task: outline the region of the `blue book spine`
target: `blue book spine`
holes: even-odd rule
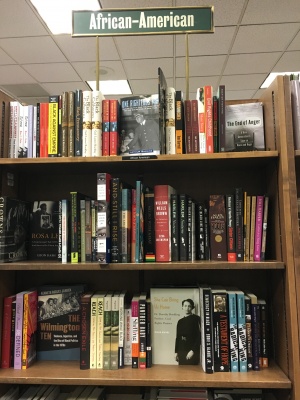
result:
[[[230,356],[230,368],[231,372],[239,372],[238,347],[238,342],[237,319],[237,307],[236,296],[235,292],[231,291],[227,291],[228,297],[228,312],[229,324]]]

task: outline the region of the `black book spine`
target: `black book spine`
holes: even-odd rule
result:
[[[236,237],[236,245],[237,261],[244,261],[244,242],[243,235],[244,237],[243,230],[243,209],[244,211],[243,202],[243,192],[242,188],[235,188],[235,215]]]
[[[214,373],[213,344],[213,337],[212,304],[212,296],[210,288],[203,288],[202,291],[203,310],[204,326],[204,336],[203,341],[204,339],[205,356],[204,354],[205,360],[205,365],[206,373]]]
[[[150,298],[147,298],[146,305],[146,315],[147,313],[146,322],[146,368],[148,368],[152,367],[152,353],[151,334],[151,303]]]
[[[196,211],[196,259],[199,260],[205,260],[205,240],[204,219],[204,205],[201,203],[196,203],[195,207]]]
[[[205,248],[205,260],[210,260],[210,237],[209,218],[208,207],[206,204],[204,207],[204,229],[205,245],[204,250]]]
[[[171,260],[174,261],[179,261],[180,257],[179,256],[179,224],[178,203],[178,195],[172,192],[171,197]]]
[[[151,261],[155,261],[155,237],[154,214],[154,192],[152,189],[146,188],[144,199],[144,257],[146,262]]]
[[[260,362],[259,358],[260,354],[260,308],[259,304],[252,304],[251,308],[252,310],[252,344],[253,362],[252,369],[257,371],[260,370]]]
[[[188,208],[187,212],[188,222],[187,226],[188,236],[188,261],[192,261],[193,259],[193,247],[192,249],[193,243],[193,231],[192,227],[193,223],[193,214],[192,210],[193,206],[193,202],[191,198],[188,195],[188,201],[187,208]]]
[[[111,229],[111,263],[117,263],[121,262],[121,248],[122,244],[121,231],[121,212],[122,190],[122,183],[120,178],[116,177],[111,179],[111,217],[110,221],[111,225],[110,229]]]
[[[75,93],[75,100],[74,98],[75,104],[75,129],[74,146],[75,156],[82,156],[82,90],[78,89],[77,89]]]
[[[229,345],[229,327],[228,323],[227,300],[227,296],[226,292],[218,292],[218,291],[212,294],[213,300],[213,332],[214,340],[213,344],[214,348],[214,372],[229,372],[230,368]],[[222,305],[217,305],[220,298],[222,299]]]
[[[247,370],[250,371],[252,370],[253,362],[252,341],[252,318],[251,303],[251,299],[247,296],[245,296],[245,313],[246,327],[246,331],[247,361]]]
[[[80,348],[80,369],[84,370],[86,369],[90,369],[90,333],[91,311],[91,294],[86,294],[81,296],[81,325]]]
[[[179,230],[180,239],[179,243],[179,247],[180,261],[188,261],[188,234],[187,230],[188,210],[188,196],[185,194],[180,194],[179,197],[179,211],[180,215]]]

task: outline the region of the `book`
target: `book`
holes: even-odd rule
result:
[[[188,249],[189,245],[188,241],[189,237],[188,236],[188,232],[186,228],[188,223],[188,202],[189,196],[186,194],[181,194],[181,193],[177,196],[179,196],[179,253],[180,261],[188,261]]]
[[[184,154],[185,152],[184,126],[184,122],[183,95],[182,91],[178,90],[176,90],[175,95],[175,131],[176,139],[175,137],[176,150],[176,154]]]
[[[154,185],[154,196],[155,218],[155,240],[156,262],[167,262],[171,261],[171,194],[176,192],[172,186],[164,184],[166,185]]]
[[[155,262],[156,257],[155,248],[155,229],[154,206],[154,190],[146,186],[144,196],[144,258],[145,262]]]
[[[268,222],[268,218],[269,200],[269,196],[265,196],[264,199],[264,207],[263,220],[261,248],[261,253],[260,260],[263,261],[265,260],[266,248],[267,230]]]
[[[260,343],[260,368],[264,368],[269,366],[269,345],[270,339],[268,315],[268,309],[266,301],[263,299],[258,299],[258,303],[260,308],[260,336],[261,334]]]
[[[25,106],[21,104],[18,104],[19,112],[18,110],[18,115],[17,134],[17,141],[16,145],[17,149],[17,158],[23,158],[24,154],[24,110]]]
[[[195,212],[196,234],[196,259],[199,260],[204,260],[205,258],[205,241],[204,220],[204,204],[201,202],[196,202],[195,207]]]
[[[191,114],[192,134],[192,152],[194,153],[198,153],[200,152],[199,135],[199,121],[198,104],[198,100],[196,99],[192,99],[191,102]]]
[[[199,287],[200,320],[201,334],[201,343],[200,362],[205,373],[214,373],[213,340],[213,335],[212,312],[212,299],[211,288],[205,284],[200,284]]]
[[[80,357],[80,335],[81,327],[80,318],[81,314],[80,301],[80,296],[84,293],[86,289],[85,285],[80,284],[76,285],[43,285],[38,288],[38,326],[37,357],[38,360],[74,360],[79,361]]]
[[[140,298],[139,294],[134,294],[131,300],[131,359],[132,365],[131,363],[132,368],[138,368],[139,366],[139,360],[140,344],[139,339],[140,341],[139,334],[139,298]]]
[[[24,294],[29,291],[21,291],[23,292],[18,292],[16,295],[16,307],[15,324],[15,328],[14,349],[15,349],[14,356],[14,369],[22,369],[22,360],[23,338],[23,329],[24,307]]]
[[[175,118],[175,92],[176,94],[175,88],[168,86],[165,95],[165,105],[166,109],[165,109],[166,141],[166,154],[176,154],[176,141]]]
[[[185,133],[185,144],[186,154],[194,153],[193,152],[193,143],[192,122],[192,107],[191,100],[185,100],[184,103],[184,113]]]
[[[187,399],[185,400],[192,399],[209,399],[209,393],[207,389],[205,388],[188,388],[190,387],[182,388],[172,387],[169,387],[165,388],[158,388],[157,399],[163,399]]]
[[[159,102],[158,95],[154,94],[155,95],[134,96],[120,99],[121,133],[120,155],[125,156],[133,156],[138,155],[142,156],[149,155],[156,155],[161,154],[161,146],[159,126]],[[132,136],[132,140],[128,139]]]
[[[68,141],[69,143],[68,136],[68,111],[69,113],[68,101],[69,95],[68,97],[68,92],[64,91],[62,94],[62,124],[61,122],[62,128],[61,149],[61,156],[63,157],[67,157],[68,155]]]
[[[215,94],[213,97],[213,144],[214,152],[219,152],[219,141],[218,122],[219,122],[218,113],[219,108],[218,104],[219,100],[217,96]]]
[[[8,296],[5,296],[3,300],[2,328],[1,345],[1,368],[9,368],[13,366],[12,357],[12,352],[11,350],[13,346],[14,337],[12,337],[12,327],[13,307],[13,303],[16,299],[16,294]]]
[[[136,207],[135,220],[136,218],[135,225],[135,262],[140,263],[144,261],[144,186],[142,180],[136,180]]]
[[[254,261],[260,261],[261,259],[261,249],[262,239],[264,211],[264,196],[260,195],[259,194],[256,198],[256,209],[255,226],[254,247],[253,257]]]
[[[32,105],[28,105],[28,143],[27,158],[33,158],[33,152],[34,124],[35,123],[34,118],[34,106]],[[25,120],[25,124],[26,126],[26,122]]]
[[[225,85],[220,85],[219,84],[217,93],[218,101],[218,143],[219,147],[218,148],[219,152],[225,152],[226,145],[225,132],[226,121],[225,120],[225,110],[226,90]]]
[[[68,125],[68,147],[67,145],[68,151],[68,156],[72,158],[75,154],[75,92],[73,91],[69,91],[68,94],[68,99],[67,103],[68,107],[67,117]]]
[[[23,158],[28,158],[28,148],[29,142],[28,119],[28,105],[24,105],[23,108],[23,129],[24,139],[23,154]],[[50,127],[49,128],[50,130]]]
[[[151,368],[152,366],[152,341],[151,322],[151,309],[152,305],[151,304],[151,300],[149,296],[147,296],[146,301],[146,368]]]
[[[180,258],[179,253],[179,248],[180,244],[179,237],[179,205],[178,194],[176,193],[172,193],[170,198],[171,204],[171,260],[174,261],[179,261]]]
[[[252,340],[252,316],[251,303],[251,299],[248,295],[244,293],[245,308],[245,312],[246,332],[246,343],[247,349],[246,347],[247,365],[247,371],[248,371],[252,370],[253,362]]]
[[[239,372],[239,347],[238,330],[237,307],[237,303],[236,292],[233,290],[227,290],[228,314],[229,338],[230,362],[230,372]]]
[[[118,340],[118,368],[122,368],[124,367],[124,363],[125,331],[125,323],[126,325],[125,317],[126,295],[126,290],[124,290],[120,292],[119,297],[119,319]]]
[[[97,261],[101,263],[109,263],[111,259],[111,243],[110,220],[110,210],[111,186],[110,184],[112,176],[108,173],[103,173],[99,172],[97,175],[97,216]]]
[[[60,214],[59,209],[59,201],[41,200],[35,200],[32,204],[30,215],[30,228],[29,251],[29,258],[32,260],[58,260],[59,229],[59,218]]]
[[[153,364],[168,365],[197,365],[200,361],[200,332],[199,289],[196,287],[150,287],[150,297],[152,305],[151,320],[152,346],[152,360]]]
[[[255,228],[256,208],[256,196],[254,195],[252,196],[251,197],[251,210],[250,235],[249,254],[249,261],[254,261],[254,246],[255,232]]]
[[[81,230],[80,207],[80,200],[86,200],[87,196],[79,192],[75,191],[71,191],[70,194],[71,198],[70,205],[71,227],[71,235],[70,233],[71,241],[71,263],[76,263],[81,262],[81,235],[85,232]]]
[[[225,198],[226,202],[226,214],[227,244],[227,257],[229,262],[234,262],[237,260],[236,253],[236,240],[235,217],[235,210],[234,195],[232,194],[227,194]]]
[[[199,138],[199,152],[202,154],[206,153],[206,142],[205,121],[205,108],[204,91],[204,87],[201,87],[197,88],[196,98],[198,102],[198,118]]]
[[[206,145],[206,153],[213,153],[214,151],[213,140],[213,89],[211,85],[205,85],[204,88],[204,103],[205,123]]]
[[[139,297],[138,306],[139,329],[139,347],[138,366],[141,370],[146,368],[146,364],[147,342],[146,336],[147,332],[147,294],[146,292],[142,292]]]
[[[236,244],[236,257],[237,261],[244,261],[244,227],[243,220],[244,202],[244,198],[243,191],[241,187],[236,187],[238,188],[235,188],[234,196],[235,212],[235,222]]]
[[[110,128],[109,133],[109,154],[110,156],[114,156],[118,155],[119,151],[119,128],[118,124],[119,118],[119,101],[116,99],[110,99],[109,116],[109,124]]]
[[[111,241],[111,263],[117,263],[121,262],[122,242],[122,222],[121,218],[122,208],[122,195],[123,183],[121,178],[117,177],[112,177],[110,183],[111,186],[110,191],[110,197],[111,201],[110,206],[110,219]]]
[[[238,340],[239,344],[238,348],[239,360],[239,372],[247,372],[247,342],[246,321],[245,298],[245,293],[240,290],[235,290],[236,294],[237,302],[237,313],[238,335]]]
[[[166,115],[166,92],[168,85],[163,71],[162,68],[158,67],[158,116],[159,130],[160,150],[160,154],[166,154],[166,127],[165,123]]]
[[[86,197],[85,202],[85,220],[84,220],[82,237],[86,238],[85,239],[85,261],[87,262],[91,262],[92,260],[92,224],[91,203],[91,199]]]
[[[112,302],[112,298],[113,292],[109,291],[111,292],[107,292],[104,298],[104,307],[103,311],[104,315],[104,321],[103,342],[103,369],[106,370],[110,370],[111,368],[111,316]]]
[[[102,156],[102,102],[104,99],[102,92],[98,90],[94,90],[92,93],[92,155],[93,157],[97,157]]]
[[[246,199],[246,206],[244,203],[244,205],[246,209],[246,213],[244,213],[244,227],[246,224],[246,229],[245,236],[244,241],[245,239],[244,261],[250,261],[250,242],[251,222],[251,196],[247,194]]]
[[[252,335],[252,369],[256,371],[260,371],[260,362],[259,358],[260,354],[260,305],[259,307],[257,296],[253,293],[249,291],[245,291],[245,294],[250,298],[251,302],[251,313]]]
[[[261,389],[239,389],[233,388],[235,389],[214,389],[214,395],[213,399],[218,399],[223,400],[221,399],[238,400],[262,400],[266,397]]]
[[[125,305],[124,314],[125,326],[124,347],[124,366],[132,366],[132,362],[131,341],[132,333],[131,308],[131,304],[127,304]]]
[[[61,233],[62,259],[61,259],[63,263],[70,261],[70,256],[71,258],[70,251],[70,222],[71,224],[70,217],[70,201],[67,199],[62,199],[61,202]]]
[[[91,314],[91,303],[93,292],[86,292],[81,294],[80,299],[80,328],[81,326],[80,333],[80,356],[79,365],[80,369],[90,369],[91,361],[91,319],[92,321]]]
[[[227,252],[226,225],[226,221],[225,200],[224,195],[209,195],[209,219],[210,241],[211,259],[217,261],[227,261]]]
[[[10,387],[9,388],[0,398],[2,400],[18,400],[21,398],[19,397],[20,387],[15,385]]]
[[[132,222],[131,207],[132,209],[131,200],[132,190],[129,188],[122,188],[122,194],[121,227],[121,260],[123,263],[127,263],[131,261],[131,220]]]
[[[51,157],[57,157],[58,155],[58,121],[59,123],[58,114],[58,109],[59,97],[60,96],[57,95],[53,96],[49,96],[49,114],[48,119],[49,117],[48,124],[48,156]],[[24,150],[26,147],[26,133],[24,136]],[[24,123],[26,124],[25,121],[24,119]],[[25,152],[24,155],[25,157]]]
[[[82,122],[83,114],[83,93],[81,89],[76,89],[74,99],[74,121],[75,125],[74,130],[74,155],[77,156],[82,156],[83,134],[83,120]]]
[[[294,144],[295,150],[299,150],[300,148],[300,86],[299,79],[297,80],[294,79],[290,81],[291,100],[292,116],[293,130]]]
[[[98,310],[98,300],[96,297],[95,293],[93,293],[90,300],[90,363],[89,368],[92,369],[96,369],[97,367],[97,332]]]
[[[246,103],[227,105],[225,107],[225,151],[242,151],[265,150],[264,124],[263,113],[263,104],[260,102],[254,102],[252,103]]]
[[[84,90],[82,93],[82,157],[90,157],[92,154],[92,90]]]
[[[104,347],[103,349],[104,331],[104,299],[106,292],[104,291],[97,291],[93,296],[95,299],[97,303],[97,312],[96,333],[96,368],[99,369],[103,369],[103,355]]]
[[[110,340],[111,340],[110,369],[114,370],[118,369],[119,364],[118,360],[119,352],[119,298],[120,292],[114,292],[114,293],[111,300],[111,336]]]
[[[25,293],[23,299],[23,328],[22,351],[22,369],[27,369],[36,361],[37,347],[37,290],[33,289]]]
[[[2,228],[0,231],[0,262],[12,262],[26,260],[28,257],[28,237],[29,229],[30,207],[30,203],[19,199],[15,199],[5,196],[1,196],[0,199],[1,223]]]
[[[102,102],[102,155],[105,156],[109,156],[110,152],[109,145],[109,136],[110,122],[109,118],[110,112],[110,101],[107,99],[103,99]]]

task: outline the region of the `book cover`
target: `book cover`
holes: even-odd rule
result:
[[[155,217],[155,240],[156,262],[167,262],[171,261],[171,194],[176,192],[172,186],[168,185],[154,185],[154,195]]]
[[[92,90],[86,90],[82,92],[82,157],[90,157],[92,154]]]
[[[104,322],[103,343],[103,369],[106,370],[110,370],[111,368],[111,323],[112,300],[113,292],[109,291],[111,292],[107,292],[104,298]]]
[[[19,199],[15,199],[5,196],[1,196],[0,199],[1,223],[0,236],[0,262],[11,262],[27,260],[28,256],[29,221],[30,215],[30,203]]]
[[[154,223],[155,225],[154,210],[154,190],[146,186],[144,196],[144,258],[145,262],[155,262],[156,257],[155,252],[155,228]]]
[[[16,295],[12,295],[4,297],[3,302],[2,326],[1,349],[1,368],[9,368],[13,366],[11,348],[12,350],[14,338],[12,336],[12,325],[13,307],[13,303],[16,299]]]
[[[175,124],[176,146],[176,154],[184,154],[185,152],[185,142],[184,133],[185,135],[184,126],[184,122],[183,95],[182,91],[178,90],[176,90],[175,97],[175,112],[176,110],[175,119]]]
[[[91,292],[82,293],[80,297],[80,361],[79,365],[81,370],[90,369],[91,357],[91,350],[90,346],[91,340],[91,300],[93,293]]]
[[[75,360],[79,361],[80,357],[80,334],[81,328],[80,319],[81,315],[80,300],[80,296],[85,290],[85,285],[77,284],[79,285],[46,285],[38,287],[38,326],[37,357],[38,360]]]
[[[116,99],[110,99],[110,113],[109,118],[110,120],[109,125],[110,123],[109,139],[110,143],[109,144],[109,155],[111,156],[115,156],[119,154],[119,128],[118,124],[119,118],[119,101]]]
[[[152,360],[153,364],[169,365],[198,365],[200,361],[200,328],[199,295],[199,289],[195,287],[152,287],[150,290],[150,297],[152,305],[151,320],[152,346]]]
[[[82,136],[83,128],[82,130],[83,124],[82,118],[83,116],[83,111],[82,107],[83,97],[83,93],[81,89],[76,89],[74,99],[74,118],[75,122],[74,133],[74,155],[77,156],[82,156],[82,152],[83,134]]]
[[[59,226],[59,201],[37,200],[32,203],[32,206],[30,216],[30,229],[29,252],[29,258],[32,260],[58,260]]]
[[[49,96],[49,104],[48,127],[48,157],[57,157],[58,155],[58,121],[59,123],[58,114],[58,109],[59,97],[60,96],[57,95],[53,96]],[[24,135],[25,142],[25,146],[23,147],[26,147],[26,141],[25,136],[27,135]]]
[[[201,343],[200,362],[205,373],[214,373],[214,367],[213,334],[212,311],[212,298],[211,289],[207,284],[199,285],[199,293],[200,315],[201,338]]]
[[[107,99],[103,99],[102,104],[102,155],[105,156],[109,156],[110,152],[109,145],[109,136],[110,122],[109,118],[110,112],[110,101]]]
[[[263,109],[263,104],[260,102],[255,102],[253,103],[248,103],[229,105],[225,105],[225,151],[242,151],[265,150],[264,124]]]
[[[165,115],[166,135],[166,154],[176,154],[176,142],[175,119],[175,88],[168,86],[165,95],[166,111]]]
[[[211,259],[215,261],[227,261],[227,255],[226,222],[225,199],[223,195],[210,195],[209,200],[209,221],[210,239]]]
[[[109,263],[111,259],[111,243],[110,220],[110,210],[111,186],[110,182],[112,177],[109,173],[97,173],[97,199],[98,203],[97,216],[97,261],[101,263]]]
[[[102,92],[98,90],[94,90],[92,93],[92,156],[97,157],[102,156],[102,102],[104,99]]]
[[[137,96],[120,99],[121,110],[120,115],[121,119],[120,156],[133,156],[156,155],[161,154],[161,147],[159,125],[159,106],[158,95],[152,94],[154,95]]]
[[[37,291],[38,290],[34,289],[25,293],[24,292],[23,303],[23,328],[22,351],[22,369],[26,369],[30,367],[36,360],[37,348],[37,314],[38,310],[37,303]]]
[[[121,243],[122,241],[121,250],[121,259],[122,263],[127,263],[131,261],[131,222],[132,218],[131,213],[131,198],[132,190],[129,188],[122,188],[122,200],[121,223]]]
[[[138,368],[139,364],[139,294],[136,294],[132,297],[131,302],[131,334],[132,332],[131,339],[131,348],[132,364],[132,368]]]
[[[114,370],[118,369],[118,365],[119,345],[119,298],[120,292],[114,292],[113,297],[112,295],[111,310],[111,356],[110,354],[111,361],[111,365],[109,369]]]
[[[255,227],[254,246],[254,250],[253,257],[254,261],[260,261],[261,259],[261,249],[262,239],[264,211],[264,196],[260,195],[257,196],[256,208]]]
[[[67,145],[68,151],[68,156],[72,158],[75,154],[75,92],[73,91],[69,91],[68,94],[68,99],[67,103],[68,107],[67,117],[68,125],[68,147]]]

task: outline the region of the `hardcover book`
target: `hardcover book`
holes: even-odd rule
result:
[[[70,192],[71,200],[71,211],[70,209],[71,218],[71,263],[76,263],[81,262],[81,235],[86,233],[81,231],[80,208],[80,200],[84,200],[88,197],[79,192],[74,192]]]
[[[109,152],[110,156],[115,156],[119,154],[119,123],[118,125],[119,117],[119,101],[116,99],[110,99],[110,115],[109,119],[110,119],[109,125],[110,123],[109,140]]]
[[[184,104],[183,99],[183,95],[182,91],[177,90],[175,94],[175,106],[176,110],[175,119],[176,144],[176,154],[184,154],[185,152],[185,144],[184,133],[185,135],[184,126],[184,110],[183,106]]]
[[[227,261],[227,256],[226,223],[225,199],[223,195],[210,195],[209,204],[209,221],[210,237],[211,259],[217,261]]]
[[[82,92],[82,156],[85,157],[90,157],[92,154],[92,91],[88,90]]]
[[[161,154],[159,123],[159,106],[158,95],[152,94],[154,95],[137,96],[133,97],[123,98],[120,100],[121,108],[121,134],[120,155],[125,156],[133,156],[156,155]]]
[[[32,205],[30,217],[30,230],[29,253],[29,258],[32,260],[58,260],[59,228],[59,217],[60,219],[59,205],[59,201],[48,201],[40,200],[38,201],[34,201]]]
[[[0,196],[0,209],[3,220],[1,224],[2,228],[0,231],[0,262],[12,262],[26,260],[28,257],[28,241],[29,229],[30,207],[30,203],[17,199],[13,199],[6,196]]]
[[[199,285],[200,312],[201,340],[201,344],[200,361],[204,372],[209,373],[214,373],[214,367],[213,335],[212,312],[212,296],[211,289],[207,284]]]
[[[102,156],[102,101],[105,99],[101,91],[94,90],[92,93],[92,156],[97,157]]]
[[[16,295],[13,295],[4,297],[3,302],[2,330],[1,347],[1,368],[9,368],[13,366],[12,358],[12,354],[11,350],[13,346],[13,341],[14,339],[11,334],[12,330],[13,303],[16,299]]]
[[[166,154],[176,154],[176,144],[175,121],[175,88],[171,87],[168,86],[166,92],[166,118],[165,122],[166,126]]]
[[[109,99],[103,99],[102,106],[102,155],[105,156],[109,156],[110,152],[109,145],[109,136],[110,122],[109,118],[110,112],[110,103]]]
[[[111,175],[107,173],[97,173],[97,199],[98,203],[97,216],[97,261],[101,263],[109,263],[111,259],[111,244],[110,221],[110,198],[111,188],[110,184],[111,180]]]
[[[103,344],[104,348],[103,349],[103,369],[106,370],[110,370],[111,368],[111,318],[112,302],[112,298],[113,292],[109,291],[111,292],[107,292],[104,298],[104,323]]]
[[[154,191],[148,187],[146,187],[144,197],[144,256],[145,262],[155,262],[155,230],[154,223],[155,225],[154,212]]]
[[[242,151],[265,150],[263,104],[260,102],[255,102],[253,103],[245,103],[241,104],[227,105],[225,109],[225,151]]]
[[[58,108],[59,96],[57,95],[55,96],[49,96],[49,114],[48,119],[49,117],[48,128],[48,156],[51,157],[57,157],[58,155],[58,121],[59,123],[58,114]],[[24,130],[24,149],[26,146],[26,135]],[[24,122],[25,124],[25,121],[26,117],[25,117]]]
[[[83,140],[82,133],[82,118],[83,114],[82,105],[83,96],[82,91],[81,89],[77,89],[75,92],[74,102],[74,110],[75,108],[74,115],[75,126],[74,131],[74,155],[77,156],[82,156],[82,144]]]
[[[24,294],[28,292],[29,291],[23,291],[16,294],[16,309],[15,324],[15,328],[14,349],[15,349],[14,356],[14,369],[22,369],[22,352],[23,346],[23,329],[24,307]]]
[[[132,297],[131,304],[131,334],[132,332],[131,339],[131,348],[132,364],[132,368],[138,368],[139,364],[139,295],[137,294]]]
[[[94,293],[90,292],[85,292],[80,297],[80,328],[81,326],[80,333],[80,369],[85,370],[90,369],[91,365],[91,340],[92,328],[91,324],[92,320],[91,316],[92,314],[91,299]]]
[[[26,369],[30,367],[36,359],[37,349],[37,310],[38,312],[37,303],[37,290],[35,289],[24,293],[23,304],[23,329],[22,352],[22,369]]]
[[[37,357],[38,360],[75,360],[79,361],[80,357],[80,333],[81,329],[80,320],[81,313],[80,302],[80,296],[85,290],[85,285],[78,284],[79,285],[46,285],[38,288],[38,326]]]
[[[150,297],[152,306],[151,315],[152,351],[152,360],[153,364],[169,365],[198,365],[200,361],[200,327],[199,294],[199,289],[195,287],[152,287],[150,290]]]

